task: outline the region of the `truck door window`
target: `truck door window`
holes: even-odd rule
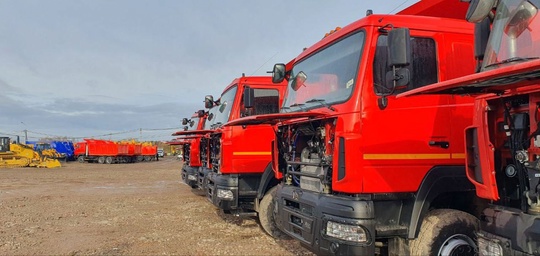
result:
[[[254,103],[252,108],[247,109],[243,108],[242,112],[242,116],[246,116],[266,114],[277,113],[279,112],[279,94],[278,90],[274,89],[254,89]],[[242,104],[243,107],[243,101]]]
[[[436,48],[435,41],[430,38],[411,37],[412,64],[408,66],[411,76],[411,81],[405,90],[409,90],[413,89],[438,82],[438,69],[436,55]],[[378,37],[373,69],[374,89],[377,94],[388,93],[392,91],[392,85],[388,84],[385,84],[385,75],[393,69],[388,65],[387,46],[387,35],[382,35]],[[397,90],[393,92],[395,94],[403,92],[403,90]]]

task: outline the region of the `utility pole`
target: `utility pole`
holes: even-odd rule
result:
[[[25,123],[21,121],[20,123],[24,125],[25,127],[25,129],[23,130],[25,137],[24,145],[25,143],[26,145],[26,141],[28,141],[28,137],[27,134],[28,130],[26,129],[26,125]]]

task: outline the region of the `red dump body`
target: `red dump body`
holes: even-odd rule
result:
[[[87,139],[83,141],[75,144],[75,155],[80,163],[85,161],[103,163],[130,163],[140,161],[150,161],[156,158],[140,158],[144,150],[144,156],[155,156],[157,153],[157,146],[143,146],[143,144],[126,142],[116,142],[107,140]]]
[[[146,156],[155,156],[157,153],[157,146],[151,145],[143,145],[142,148],[141,155]]]
[[[141,155],[142,151],[142,146],[141,144],[137,144],[131,143],[129,144],[128,145],[128,154],[134,156]]]
[[[119,154],[119,149],[116,143],[112,141],[102,140],[89,139],[85,139],[85,141],[76,143],[75,150],[75,155],[99,156],[115,156]]]
[[[116,143],[117,147],[118,155],[121,156],[125,156],[129,155],[129,146],[128,144],[120,143]]]

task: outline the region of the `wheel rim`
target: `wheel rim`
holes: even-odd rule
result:
[[[438,255],[443,256],[471,255],[475,255],[476,247],[474,241],[469,237],[465,235],[461,234],[457,234],[448,238],[443,244],[439,251]]]

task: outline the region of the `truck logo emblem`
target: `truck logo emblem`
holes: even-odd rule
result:
[[[293,190],[292,194],[292,198],[295,200],[298,200],[300,196],[302,193],[302,192],[297,190]]]

